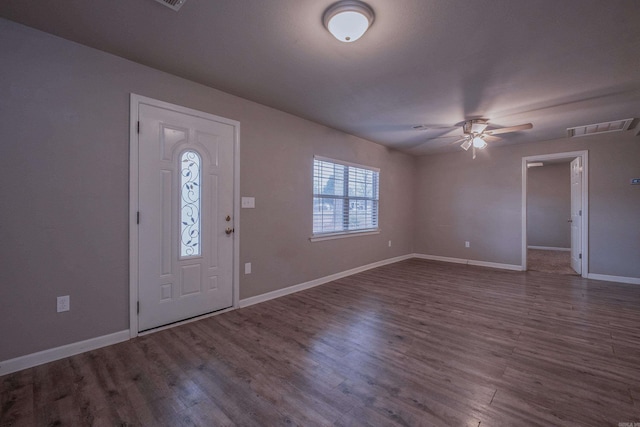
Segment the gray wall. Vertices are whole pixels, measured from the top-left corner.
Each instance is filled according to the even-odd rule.
[[[273,109],[0,19],[0,180],[0,302],[0,361],[126,329],[128,325],[128,238],[129,96],[131,92],[241,121],[241,194],[256,197],[256,209],[241,211],[240,263],[252,262],[253,274],[240,277],[240,298],[246,298],[388,258],[415,252],[512,264],[520,264],[521,226],[521,156],[584,149],[590,149],[590,272],[640,278],[640,186],[629,186],[629,178],[640,175],[640,142],[629,132],[570,141],[562,140],[485,150],[475,162],[464,152],[414,158]],[[311,243],[311,167],[314,154],[381,168],[381,234]],[[55,296],[71,294],[71,312],[55,314]],[[464,240],[472,241],[470,249],[464,249]]]
[[[375,144],[228,94],[0,19],[0,127],[2,134],[0,161],[1,202],[0,209],[0,302],[0,360],[7,359],[127,329],[129,296],[128,274],[129,96],[131,92],[241,121],[241,194],[256,197],[256,209],[241,210],[241,263],[252,262],[253,274],[244,276],[241,271],[240,298],[246,298],[363,265],[412,252],[413,182],[415,159]],[[380,234],[313,243],[309,242],[312,212],[312,159],[314,154],[381,168]],[[56,314],[56,295],[71,295],[71,312]]]
[[[571,212],[571,198],[570,169],[569,162],[554,164],[546,164],[542,167],[535,167],[528,169],[527,178],[527,242],[529,246],[539,246],[559,248],[571,248],[571,233],[569,220]]]
[[[474,161],[470,152],[461,152],[419,157],[417,176],[417,215],[415,248],[417,253],[508,264],[520,264],[519,251],[521,228],[521,165],[519,159],[506,157],[506,148],[481,151]],[[465,248],[465,240],[470,242],[470,248]]]
[[[470,152],[459,152],[421,157],[418,162],[416,190],[417,214],[415,250],[420,253],[517,265],[521,265],[521,181],[522,157],[545,154],[583,150],[589,150],[589,273],[640,278],[640,185],[630,186],[630,178],[640,177],[640,139],[631,131],[572,139],[563,139],[534,143],[490,148],[480,152],[476,160],[472,160]],[[464,248],[465,239],[471,242],[471,248]]]

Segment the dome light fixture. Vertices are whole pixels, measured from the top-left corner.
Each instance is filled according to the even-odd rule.
[[[325,12],[323,16],[323,22],[328,31],[339,41],[349,43],[358,40],[368,29],[373,24],[374,18],[374,13],[372,8],[362,1],[354,0],[341,0],[329,7]]]

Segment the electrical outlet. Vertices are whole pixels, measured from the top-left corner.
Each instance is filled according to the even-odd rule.
[[[390,239],[388,242],[388,247],[391,247],[392,246],[391,241]]]
[[[465,241],[465,246],[466,248],[470,248],[470,243],[469,241]]]
[[[70,296],[66,295],[68,296],[61,296],[57,297],[57,312],[62,312],[69,311],[70,309]]]
[[[252,266],[251,263],[245,263],[244,273],[247,274],[251,274],[252,270]]]

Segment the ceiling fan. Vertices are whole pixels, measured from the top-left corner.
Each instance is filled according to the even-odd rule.
[[[509,127],[487,130],[489,124],[487,119],[472,119],[464,122],[462,126],[464,137],[450,143],[450,145],[461,143],[461,147],[466,151],[472,147],[473,159],[476,159],[476,149],[484,149],[487,145],[486,138],[496,135],[530,129],[533,127],[532,123],[523,124]]]

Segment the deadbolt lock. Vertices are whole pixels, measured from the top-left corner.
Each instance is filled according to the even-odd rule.
[[[231,221],[231,218],[228,214],[225,219],[227,222]]]

